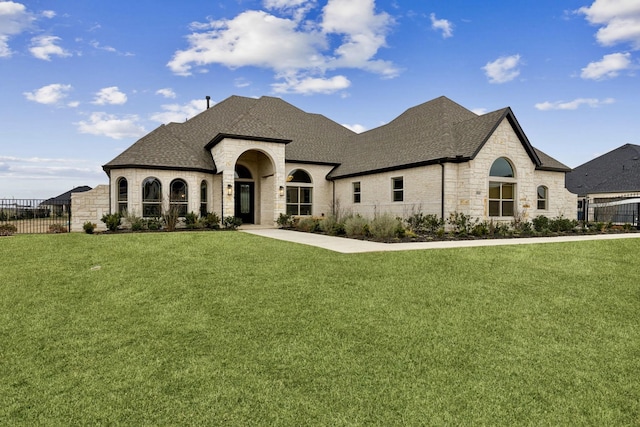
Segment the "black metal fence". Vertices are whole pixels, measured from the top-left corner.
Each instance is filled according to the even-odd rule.
[[[31,233],[54,233],[69,232],[71,228],[71,200],[49,199],[0,199],[0,225],[8,224],[15,226],[16,232],[24,234]]]
[[[595,198],[584,204],[584,211],[583,215],[587,216],[588,220],[595,222],[610,222],[614,224],[629,224],[636,227],[640,227],[640,194],[635,193],[617,197]]]

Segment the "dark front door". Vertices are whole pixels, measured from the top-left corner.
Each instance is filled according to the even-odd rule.
[[[242,219],[243,224],[254,224],[254,182],[235,182],[235,216]]]

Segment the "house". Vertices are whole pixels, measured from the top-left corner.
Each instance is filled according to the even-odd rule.
[[[566,186],[569,191],[578,195],[578,218],[604,222],[627,223],[638,226],[640,199],[640,145],[626,144],[577,167],[566,175]]]
[[[67,215],[70,208],[71,202],[72,194],[77,193],[81,193],[92,190],[92,188],[88,186],[78,186],[66,192],[54,197],[45,200],[39,204],[39,208],[42,209],[47,210],[51,216],[58,216]]]
[[[419,212],[446,217],[454,211],[485,220],[510,221],[517,217],[525,219],[537,216],[575,216],[576,197],[565,189],[565,175],[569,168],[531,145],[509,107],[479,116],[443,96],[409,109],[386,125],[358,134],[319,114],[307,113],[276,97],[251,98],[231,96],[185,122],[161,125],[102,167],[109,177],[110,212],[127,211],[146,217],[156,217],[173,206],[182,216],[189,212],[216,212],[220,217],[239,216],[244,223],[272,226],[281,214],[322,217],[338,210],[370,216],[384,212],[403,217]]]

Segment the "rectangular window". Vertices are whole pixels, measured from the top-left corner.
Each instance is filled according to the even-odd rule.
[[[395,178],[392,178],[392,193],[393,191],[392,198],[393,202],[402,202],[404,198],[403,195],[404,192],[403,187],[403,177],[399,177]]]
[[[287,186],[286,193],[286,211],[288,215],[312,215],[312,187],[299,187]]]
[[[353,203],[360,203],[361,201],[361,186],[360,182],[353,182]]]
[[[508,216],[514,216],[515,210],[515,183],[495,182],[489,182],[489,216],[495,217]]]

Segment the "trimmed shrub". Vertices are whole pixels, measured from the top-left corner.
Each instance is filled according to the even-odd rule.
[[[6,223],[8,224],[0,224],[0,236],[10,236],[16,233],[17,232],[17,228],[15,225]]]
[[[202,226],[201,225],[198,220],[199,219],[198,215],[194,212],[190,212],[185,215],[185,222],[186,228],[191,229],[199,228]]]
[[[115,213],[111,214],[106,214],[102,216],[101,220],[106,226],[109,231],[116,231],[121,224],[121,215],[118,213]]]
[[[219,229],[221,221],[219,216],[215,213],[207,213],[205,217],[200,219],[204,227],[208,229]]]
[[[436,215],[432,214],[426,214],[426,215],[421,212],[412,215],[408,218],[406,220],[407,225],[410,230],[418,234],[428,233],[431,234],[435,234],[439,228],[440,228],[444,225],[444,221]]]
[[[345,221],[345,232],[347,236],[360,237],[367,236],[369,233],[369,224],[367,219],[358,214],[348,217]]]
[[[542,215],[538,215],[540,216],[535,217],[532,221],[534,229],[538,232],[542,232],[546,230],[549,230],[549,220],[546,216]]]
[[[126,211],[124,215],[125,222],[128,224],[132,231],[140,231],[144,229],[146,224],[143,218],[136,215],[132,212],[131,212]]]
[[[456,234],[466,235],[471,233],[476,224],[478,224],[479,220],[477,217],[474,222],[471,220],[471,216],[456,211],[451,213],[447,222],[452,227],[452,231]]]
[[[320,223],[320,230],[327,234],[332,235],[345,235],[345,230],[344,223],[338,221],[337,217],[333,215],[327,215]]]
[[[224,218],[223,223],[224,228],[230,230],[237,230],[238,227],[242,225],[242,221],[241,218],[229,216]]]
[[[280,214],[277,220],[277,223],[280,228],[294,228],[295,224],[295,220],[293,216],[286,214],[280,213]]]
[[[307,232],[316,232],[320,230],[319,220],[314,218],[301,218],[296,225],[296,229],[300,231]]]
[[[88,234],[93,234],[94,231],[97,225],[96,224],[89,221],[88,221],[83,224],[83,230]]]
[[[371,222],[369,228],[370,235],[375,238],[382,239],[390,239],[397,236],[400,234],[404,235],[404,229],[400,220],[387,213],[381,215],[377,215]]]
[[[54,223],[49,226],[48,233],[55,233],[53,234],[62,233],[66,233],[68,232],[67,228],[63,225],[58,223]]]
[[[161,229],[162,228],[162,224],[159,218],[149,218],[145,220],[144,221],[145,226],[142,228],[145,228],[151,231],[156,231]]]
[[[578,225],[577,221],[562,217],[552,219],[549,223],[549,229],[554,232],[568,232],[573,230]]]

